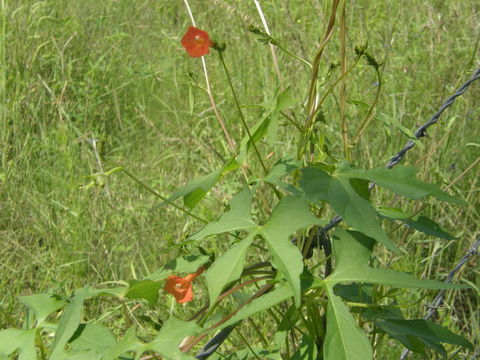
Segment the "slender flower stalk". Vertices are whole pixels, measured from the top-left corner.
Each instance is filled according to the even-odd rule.
[[[222,65],[226,75],[234,100],[236,106],[240,116],[243,125],[247,133],[253,147],[256,153],[262,167],[265,173],[268,174],[268,171],[265,165],[251,133],[249,129],[238,99],[237,95],[230,76],[228,69],[226,65],[223,57],[222,50],[218,50],[220,61]]]

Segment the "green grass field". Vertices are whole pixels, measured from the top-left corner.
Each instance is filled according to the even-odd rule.
[[[49,0],[1,0],[0,231],[0,328],[19,325],[22,309],[15,297],[51,289],[67,292],[82,285],[142,277],[178,255],[177,245],[187,233],[198,229],[201,224],[161,202],[119,171],[103,179],[94,175],[121,165],[166,197],[182,185],[221,166],[230,153],[205,91],[201,61],[187,57],[179,42],[190,22],[182,0],[173,0]],[[398,1],[360,0],[347,3],[347,58],[352,62],[353,48],[368,41],[370,51],[385,64],[381,68],[383,80],[377,111],[413,130],[428,119],[448,96],[479,66],[480,8],[479,1]],[[392,237],[405,253],[390,259],[390,267],[413,273],[418,277],[443,280],[480,233],[480,124],[480,82],[472,85],[430,130],[429,137],[409,153],[404,163],[418,166],[421,179],[438,184],[443,189],[469,202],[465,208],[428,199],[424,212],[457,238],[450,242],[403,229],[392,231]],[[199,26],[227,45],[225,57],[249,121],[252,126],[263,112],[258,105],[270,99],[278,85],[269,50],[248,31],[248,25],[262,26],[253,2],[234,0],[192,0],[190,4]],[[311,61],[325,29],[329,13],[326,1],[263,1],[262,6],[273,36],[292,52]],[[473,286],[471,290],[450,292],[436,321],[465,336],[478,348],[480,341],[479,287],[478,259],[473,259],[460,271],[455,281]],[[353,163],[367,168],[381,166],[408,140],[399,130],[376,119],[352,151]],[[244,133],[218,59],[212,54],[206,57],[216,102],[228,128],[238,143]],[[299,101],[295,108],[300,112],[307,95],[309,69],[277,50],[284,86],[292,86]],[[372,103],[377,88],[376,77],[371,68],[361,63],[347,79],[347,100]],[[239,186],[238,178],[227,178],[194,209],[194,213],[213,220]],[[324,130],[331,152],[341,158],[341,134],[336,96],[327,100]],[[268,164],[293,151],[294,140],[287,127],[280,128],[284,141],[274,144],[276,151]],[[331,63],[339,62],[339,38],[337,30],[319,69],[324,77]],[[350,129],[355,129],[366,110],[350,102],[345,109]],[[405,303],[428,303],[436,293],[410,290],[405,295]],[[378,359],[397,359],[402,347],[392,343]],[[410,317],[423,317],[426,307],[416,306],[404,310]],[[412,211],[420,209],[420,203],[403,201],[394,205]],[[173,303],[162,301],[159,313],[168,314]],[[208,250],[222,249],[222,245],[211,242]],[[104,184],[88,186],[93,180]],[[247,334],[255,341],[255,333]]]

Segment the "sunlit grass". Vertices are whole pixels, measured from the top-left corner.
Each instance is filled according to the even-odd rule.
[[[139,277],[153,270],[178,253],[176,243],[200,225],[173,208],[166,207],[120,172],[106,178],[104,186],[84,187],[92,181],[92,175],[121,164],[164,195],[172,193],[179,185],[222,166],[230,154],[204,90],[201,63],[184,55],[179,41],[190,21],[181,1],[29,1],[2,2],[1,70],[0,225],[0,325],[12,325],[21,310],[14,297],[47,289],[55,289],[68,292],[85,284]],[[348,61],[353,61],[353,48],[368,41],[371,52],[385,64],[382,68],[383,88],[377,110],[401,122],[404,126],[412,130],[429,118],[478,63],[479,9],[476,1],[434,2],[411,1],[407,7],[400,2],[360,1],[349,3],[347,25]],[[418,165],[422,179],[446,186],[456,179],[449,191],[469,201],[470,205],[464,208],[446,205],[425,208],[425,212],[459,239],[450,243],[400,229],[391,236],[407,253],[392,261],[392,266],[427,278],[443,279],[471,244],[480,226],[478,165],[457,179],[479,156],[479,84],[475,84],[442,118],[422,147],[410,152],[405,163]],[[263,112],[258,105],[272,98],[276,86],[291,86],[298,95],[297,113],[301,113],[306,97],[308,67],[278,51],[283,84],[277,84],[269,50],[247,31],[248,24],[261,25],[252,2],[219,1],[190,1],[199,25],[227,45],[225,56],[249,123],[253,125]],[[320,2],[262,2],[272,35],[293,53],[311,60],[325,27],[328,7]],[[440,319],[474,341],[478,339],[478,270],[472,265],[460,273],[461,280],[475,287],[473,291],[449,294]],[[376,120],[353,151],[353,162],[366,167],[382,166],[408,140],[397,131]],[[230,131],[237,142],[242,138],[242,127],[219,63],[213,55],[207,58],[215,99]],[[347,99],[371,103],[377,87],[375,73],[363,63],[347,79]],[[239,179],[227,178],[195,211],[207,218],[214,218],[230,195],[239,188]],[[341,154],[340,121],[335,97],[326,102],[325,123],[318,128],[328,136],[331,153]],[[269,164],[291,151],[293,142],[286,119],[281,129],[285,142],[275,144],[276,152]],[[330,64],[339,61],[338,33],[326,51],[320,74],[324,77]],[[363,108],[347,103],[346,114],[350,128],[354,130],[366,113]],[[406,309],[411,317],[422,317],[422,307]],[[396,203],[407,211],[419,208],[418,203]],[[96,139],[97,149],[93,148],[91,139]],[[160,309],[167,313],[169,304]]]

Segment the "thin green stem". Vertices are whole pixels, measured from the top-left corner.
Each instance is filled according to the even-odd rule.
[[[305,151],[305,147],[308,145],[306,140],[311,132],[314,120],[321,109],[322,104],[324,103],[327,98],[333,91],[338,83],[348,75],[358,64],[361,58],[362,57],[357,57],[354,63],[331,84],[329,88],[325,92],[318,102],[316,106],[315,110],[311,118],[312,119],[304,131],[304,146],[300,151],[298,157],[299,159],[303,155]]]
[[[253,354],[256,359],[261,360],[261,359],[256,353],[251,346],[249,342],[244,336],[241,331],[237,328],[235,328],[235,329],[243,341],[249,349],[252,354]]]
[[[357,132],[352,141],[352,144],[355,145],[369,125],[370,125],[375,113],[374,110],[376,106],[378,103],[382,85],[381,75],[379,70],[376,66],[375,69],[378,81],[378,87],[376,95],[374,101],[371,106],[366,116],[362,122]]]
[[[315,108],[316,86],[319,68],[321,58],[325,47],[329,41],[333,33],[336,15],[337,8],[339,4],[340,0],[334,0],[330,17],[326,32],[317,52],[315,56],[314,61],[312,67],[312,72],[308,95],[307,110],[307,119],[305,128],[308,129],[309,125],[312,121],[312,118]]]
[[[306,60],[292,53],[281,45],[277,43],[275,45],[286,54],[291,57],[295,59],[300,61],[305,64],[311,68],[312,68],[312,64]]]
[[[222,51],[218,51],[220,60],[226,75],[234,100],[236,106],[240,116],[243,125],[246,131],[254,149],[262,167],[265,173],[268,174],[268,171],[264,163],[247,124],[242,110],[234,87],[227,67],[223,58]]]
[[[141,186],[152,194],[173,207],[194,218],[204,223],[208,223],[209,221],[200,217],[185,209],[177,205],[173,202],[167,198],[158,193],[158,192],[146,184],[144,183],[131,173],[125,169],[123,168],[122,167],[123,172],[129,177],[136,182]]]

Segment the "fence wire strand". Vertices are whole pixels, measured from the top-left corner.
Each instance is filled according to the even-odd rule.
[[[469,250],[460,260],[452,271],[448,275],[444,282],[446,283],[450,283],[455,275],[467,262],[470,258],[478,253],[478,249],[480,246],[480,236],[478,236],[475,242]],[[446,290],[440,290],[434,300],[433,300],[429,308],[427,315],[423,318],[426,320],[430,319],[437,311],[438,308],[443,304],[443,300]],[[410,352],[411,351],[405,348],[400,355],[400,360],[405,360]]]
[[[425,123],[418,128],[414,134],[417,139],[428,136],[426,130],[431,126],[436,123],[444,111],[453,104],[456,98],[464,94],[471,84],[480,78],[480,67],[473,74],[470,79],[463,84],[459,89],[446,100],[435,114]],[[415,146],[415,142],[409,140],[403,148],[389,160],[385,166],[390,169],[397,165],[405,156],[407,152]],[[336,227],[343,219],[341,216],[337,215],[332,218],[332,220],[321,230],[327,232]],[[375,186],[373,182],[370,185],[370,191]]]

